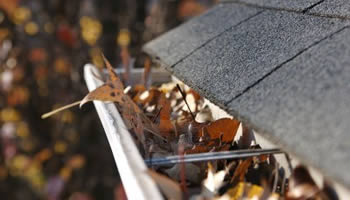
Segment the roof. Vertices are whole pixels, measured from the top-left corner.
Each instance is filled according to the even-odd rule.
[[[350,188],[350,174],[348,170],[350,165],[350,4],[345,0],[248,0],[234,1],[226,0],[199,17],[193,19],[146,44],[144,50],[176,76],[210,100],[236,117],[247,123],[291,153],[346,186]]]

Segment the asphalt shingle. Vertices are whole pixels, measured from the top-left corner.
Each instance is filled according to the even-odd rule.
[[[144,46],[144,50],[151,55],[155,55],[161,59],[161,61],[170,66],[176,63],[198,48],[209,40],[217,36],[226,30],[255,15],[259,12],[259,9],[246,7],[246,6],[235,4],[220,4],[203,15],[201,17],[195,18],[184,24],[180,27],[176,28],[164,35],[157,38]]]
[[[350,175],[348,171],[350,164],[350,111],[349,107],[350,101],[350,29],[345,29],[306,51],[276,71],[238,98],[232,101],[227,107],[231,113],[237,114],[248,121],[256,127],[266,133],[264,134],[295,154],[304,161],[322,170],[327,175],[335,178],[350,187]]]
[[[303,11],[303,10],[312,6],[320,2],[322,0],[221,0],[221,2],[238,2],[245,3],[258,6],[261,7],[271,8],[282,9],[299,11]]]
[[[198,18],[169,32],[146,45],[145,51],[155,57],[176,76],[210,100],[262,132],[266,137],[270,138],[297,156],[302,160],[321,170],[328,176],[334,178],[350,188],[350,175],[347,170],[350,165],[350,108],[350,20],[338,16],[347,14],[349,10],[346,1],[336,0],[337,1],[326,0],[321,2],[297,0],[289,1],[279,0],[243,0],[252,3],[257,4],[260,8],[249,5],[230,3],[224,3]],[[273,9],[268,5],[282,5],[283,10]],[[286,4],[292,4],[293,10],[287,9]],[[306,8],[311,8],[306,13],[298,11]],[[316,16],[326,12],[325,17]],[[327,13],[337,13],[334,17]]]
[[[317,14],[322,15],[334,16],[345,17],[349,18],[350,16],[350,2],[346,0],[326,0],[324,1],[310,10],[309,13]]]
[[[269,73],[282,63],[286,61],[320,40],[341,28],[345,25],[341,20],[302,15],[295,13],[280,11],[279,12],[268,10],[231,29],[211,41],[188,57],[183,60],[170,70],[174,72],[176,76],[183,80],[188,84],[201,92],[209,99],[213,100],[220,105],[224,105],[235,97],[243,92],[250,86]]]

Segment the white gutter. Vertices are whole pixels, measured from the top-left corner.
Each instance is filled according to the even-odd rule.
[[[154,200],[163,199],[155,183],[147,173],[147,168],[135,144],[122,119],[114,103],[106,103],[99,101],[93,101],[104,129],[114,157],[122,182],[128,199],[133,200]],[[99,73],[92,64],[86,64],[84,67],[84,76],[89,90],[90,92],[104,83],[96,77]],[[101,170],[103,170],[103,166],[101,166]]]

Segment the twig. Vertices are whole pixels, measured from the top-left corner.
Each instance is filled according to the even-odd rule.
[[[151,61],[149,57],[146,57],[144,63],[144,72],[142,78],[142,83],[143,83],[146,88],[147,86],[147,82],[148,84],[151,68]]]
[[[155,123],[155,122],[159,116],[161,111],[163,108],[162,106],[152,120],[153,123]]]
[[[176,85],[183,98],[186,105],[193,119],[194,121],[195,119],[195,117],[190,108],[186,100],[186,94],[184,93],[178,83],[177,85]]]
[[[186,172],[185,163],[183,162],[184,158],[184,147],[183,145],[179,145],[178,148],[178,152],[180,160],[180,170],[181,186],[183,191],[184,199],[189,199],[187,198],[188,196],[186,182]]]

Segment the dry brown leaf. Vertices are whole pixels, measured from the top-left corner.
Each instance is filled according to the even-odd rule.
[[[211,123],[206,126],[207,131],[211,139],[211,140],[216,139],[221,139],[222,142],[232,142],[237,132],[240,122],[236,120],[227,118],[222,118]]]
[[[80,103],[80,107],[86,103],[93,100],[108,101],[116,102],[119,106],[122,116],[125,121],[128,128],[133,130],[136,134],[139,140],[144,144],[144,129],[163,139],[156,127],[136,104],[132,100],[128,95],[124,94],[124,87],[122,83],[114,71],[111,65],[105,57],[103,56],[106,65],[109,73],[110,79],[103,85],[97,88],[93,91],[88,94]]]
[[[128,92],[128,95],[132,96],[131,97],[135,103],[140,104],[142,103],[140,98],[141,94],[142,94],[147,91],[147,90],[144,85],[137,84],[132,87],[132,88],[133,89]]]
[[[171,136],[170,133],[173,132],[174,128],[173,124],[171,121],[171,107],[170,102],[166,97],[164,93],[162,93],[159,98],[158,102],[158,106],[161,108],[159,116],[160,119],[159,128],[161,135],[168,138]]]
[[[164,194],[168,199],[177,200],[181,200],[182,198],[182,191],[180,185],[176,182],[167,177],[152,170],[148,170],[148,173],[153,179]]]
[[[203,142],[210,146],[215,145],[215,141],[219,141],[221,143],[231,143],[233,140],[237,132],[240,122],[236,120],[227,118],[223,118],[210,123],[199,123],[195,122],[195,121],[189,124],[189,128],[188,132],[193,135],[193,137],[194,141],[198,141],[200,138],[205,141],[201,141]]]
[[[87,95],[84,97],[80,104],[80,107],[86,103],[90,101],[96,100],[105,101],[110,101],[119,103],[124,104],[124,103],[128,103],[128,100],[127,95],[124,94],[124,86],[123,84],[114,71],[113,68],[106,58],[103,56],[104,61],[106,65],[110,79],[106,81],[106,83],[92,91]]]
[[[191,154],[202,153],[207,152],[212,148],[206,145],[196,145],[194,146],[190,149],[185,150],[185,154]]]
[[[158,137],[165,140],[159,133],[158,129],[136,104],[132,100],[128,95],[124,94],[124,87],[121,81],[118,77],[113,68],[106,58],[102,56],[106,65],[109,75],[110,79],[106,81],[106,83],[92,91],[87,95],[80,101],[71,104],[58,109],[49,113],[43,115],[42,118],[45,118],[62,110],[69,108],[78,104],[80,104],[80,107],[86,103],[95,100],[116,102],[118,106],[128,129],[132,129],[136,134],[141,143],[144,144],[145,139],[144,134],[144,130],[146,130]]]
[[[209,123],[200,123],[193,121],[187,124],[182,125],[188,128],[187,133],[192,140],[192,142],[196,144],[196,143],[200,142],[200,143],[185,151],[187,155],[188,154],[207,152],[212,149],[219,151],[227,150],[231,146],[226,143],[232,143],[238,129],[239,125],[239,121],[227,118],[223,118],[216,121]],[[177,128],[180,129],[182,128]]]
[[[292,175],[289,182],[289,189],[286,195],[286,200],[290,200],[305,199],[314,198],[319,194],[320,190],[314,181],[309,172],[305,167],[301,166],[297,166],[293,171]]]
[[[161,94],[161,93],[158,89],[152,88],[151,89],[146,91],[147,90],[141,91],[143,92],[138,92],[133,98],[134,102],[140,104],[144,105],[149,104],[147,105],[152,105],[156,104],[158,99]]]
[[[241,161],[240,162],[236,169],[235,170],[234,174],[231,179],[231,184],[232,182],[234,183],[238,181],[240,181],[238,182],[244,181],[245,174],[246,174],[248,169],[252,163],[253,159],[254,158],[248,158],[248,159]]]

